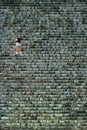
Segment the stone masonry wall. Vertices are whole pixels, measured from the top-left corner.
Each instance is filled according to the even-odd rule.
[[[1,0],[0,5],[0,100],[0,122],[1,130],[87,130],[87,1],[72,0],[68,1],[68,0],[47,0],[27,0],[9,1]],[[23,45],[23,56],[15,56],[15,40],[18,34],[23,36],[23,40],[26,44]]]

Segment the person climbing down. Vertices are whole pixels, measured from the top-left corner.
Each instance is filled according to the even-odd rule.
[[[22,42],[21,44],[22,37],[20,36],[19,35],[16,39],[16,54],[18,54],[22,55]]]

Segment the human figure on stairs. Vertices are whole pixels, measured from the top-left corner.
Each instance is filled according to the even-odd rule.
[[[16,39],[16,54],[18,54],[22,55],[22,42],[21,44],[22,37],[19,35]]]

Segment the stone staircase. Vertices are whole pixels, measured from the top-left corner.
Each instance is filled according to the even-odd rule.
[[[0,118],[1,130],[64,130],[87,130],[87,61],[87,36],[86,38],[87,30],[87,25],[86,21],[87,17],[86,10],[87,4],[84,2],[58,2],[60,3],[49,1],[48,3],[44,2],[39,2],[31,4],[20,4],[19,8],[18,6],[7,5],[1,4],[0,13],[1,26],[0,39],[1,43],[0,44],[0,99],[1,97],[0,106]],[[23,37],[23,39],[26,44],[23,45],[23,56],[15,56],[15,46],[14,42],[17,35],[19,35],[20,33]]]

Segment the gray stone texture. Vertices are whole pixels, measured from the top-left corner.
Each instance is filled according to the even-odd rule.
[[[5,0],[1,0],[0,5],[0,100],[0,120],[1,130],[87,130],[87,4],[86,0],[64,0],[29,0],[20,0],[16,1],[12,0],[7,1]],[[23,46],[23,56],[14,56],[15,50],[15,40],[18,35],[22,35],[25,43]]]

